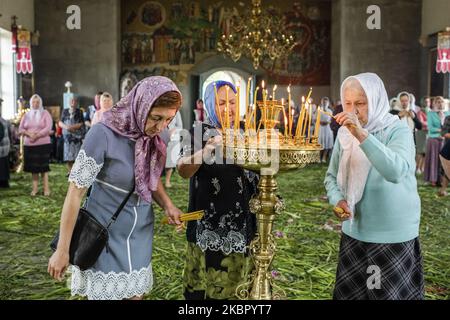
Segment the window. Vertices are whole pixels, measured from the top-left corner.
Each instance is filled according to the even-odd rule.
[[[14,82],[15,84],[14,75],[14,63],[12,49],[12,34],[10,31],[0,28],[0,97],[4,100],[2,106],[2,117],[5,119],[10,119],[14,117],[15,113]]]

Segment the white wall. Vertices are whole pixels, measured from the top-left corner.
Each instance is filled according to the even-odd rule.
[[[445,29],[445,27],[450,27],[450,0],[423,0],[422,9],[422,36],[429,35]]]
[[[14,109],[15,105],[14,92],[14,71],[13,62],[11,32],[4,29],[0,28],[0,96],[3,100],[1,113],[3,118],[10,119],[14,117]]]
[[[35,31],[34,16],[34,0],[0,0],[0,14],[2,15],[0,18],[0,28],[2,28],[11,31],[11,18],[14,14],[18,17],[17,24],[30,31]]]

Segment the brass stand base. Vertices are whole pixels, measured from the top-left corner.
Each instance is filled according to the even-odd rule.
[[[277,173],[267,169],[272,163],[273,158],[271,153],[276,152],[276,157],[278,172],[288,171],[294,169],[302,168],[309,164],[319,162],[321,146],[313,144],[304,146],[284,146],[279,149],[262,150],[245,147],[229,147],[226,154],[233,159],[243,168],[261,173],[260,180],[258,188],[260,193],[249,201],[250,211],[256,215],[258,231],[254,239],[249,246],[251,256],[255,266],[255,269],[249,277],[248,281],[239,285],[236,289],[236,294],[239,299],[264,300],[279,299],[287,297],[282,289],[275,285],[270,269],[276,250],[276,244],[272,232],[273,226],[276,216],[280,214],[284,208],[284,202],[275,194],[278,188],[275,176]],[[278,289],[273,291],[273,288]]]
[[[270,269],[276,250],[276,245],[272,233],[273,223],[277,214],[281,213],[284,208],[284,202],[276,195],[277,187],[275,176],[266,175],[262,175],[259,184],[259,194],[249,202],[251,212],[257,215],[258,233],[250,245],[250,252],[255,265],[255,270],[251,275],[249,281],[238,286],[237,290],[237,294],[240,299],[263,300],[270,300],[274,298],[285,296],[284,292],[277,294],[272,294],[272,289],[273,283]]]

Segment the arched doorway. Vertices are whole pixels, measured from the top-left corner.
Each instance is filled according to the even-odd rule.
[[[196,99],[203,98],[204,89],[208,83],[220,79],[227,80],[236,84],[240,79],[241,89],[240,105],[244,106],[248,79],[252,77],[252,87],[250,91],[253,95],[254,88],[256,81],[260,81],[265,72],[260,68],[257,70],[254,69],[252,63],[245,57],[241,58],[238,62],[234,62],[230,59],[220,54],[214,55],[200,61],[190,70],[188,87],[185,90],[186,94],[183,96],[194,109]],[[181,112],[185,114],[183,120],[191,124],[193,123],[193,114],[192,109],[187,108]],[[241,107],[241,115],[245,113],[245,108]]]

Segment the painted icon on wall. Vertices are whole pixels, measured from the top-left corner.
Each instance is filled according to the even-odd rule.
[[[140,16],[140,22],[146,27],[152,29],[156,29],[160,27],[165,23],[166,19],[166,11],[164,7],[159,2],[153,1],[147,1],[141,6],[140,11],[139,18]]]

